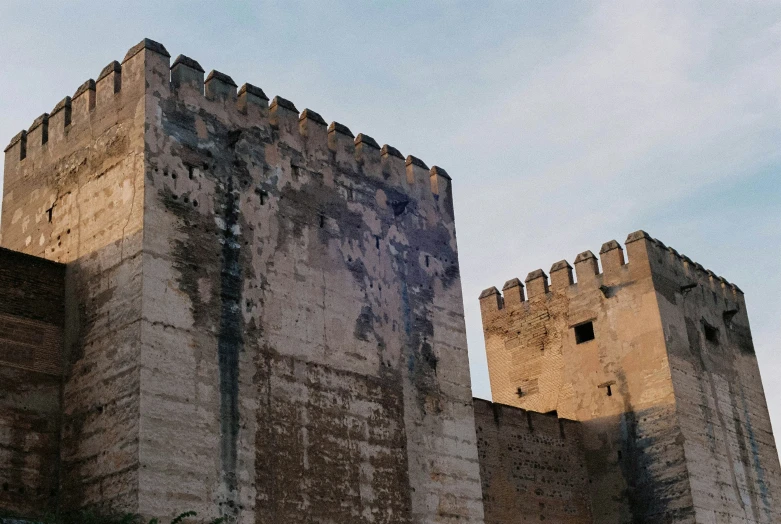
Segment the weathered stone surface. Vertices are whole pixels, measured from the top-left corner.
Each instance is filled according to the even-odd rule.
[[[58,452],[62,347],[62,335],[64,319],[65,269],[63,265],[0,248],[0,509],[30,516],[38,516],[55,510],[58,493]]]
[[[347,127],[301,126],[294,104],[276,96],[269,109],[260,89],[244,89],[237,97],[234,84],[216,73],[204,92],[196,78],[171,84],[168,52],[151,41],[132,49],[121,68],[121,89],[110,97],[73,97],[71,123],[49,119],[53,139],[20,162],[16,144],[7,156],[2,245],[68,264],[67,355],[62,446],[63,504],[68,507],[95,506],[140,512],[148,517],[168,517],[185,507],[205,517],[228,516],[249,522],[483,522],[483,511],[449,176],[429,172],[421,160],[406,166],[401,154],[381,156],[376,147],[357,148]]]
[[[744,295],[720,277],[697,269],[661,243],[649,244],[650,260],[664,334],[668,350],[678,418],[683,437],[693,499],[698,522],[781,522],[781,470],[751,336]]]
[[[168,58],[155,51],[153,43],[144,42],[112,73],[121,74],[121,82],[112,83],[96,99],[94,82],[89,82],[70,103],[70,111],[53,111],[48,120],[48,142],[29,148],[23,160],[13,151],[6,155],[2,231],[2,246],[67,264],[64,340],[65,377],[62,392],[62,422],[60,460],[60,502],[63,508],[84,506],[107,507],[132,511],[138,509],[139,438],[142,269],[142,249],[144,201],[144,124],[146,116],[147,82],[156,87],[154,78],[168,78]],[[114,94],[114,85],[122,88]]]
[[[588,485],[589,481],[583,446],[581,423],[558,418],[555,413],[542,414],[475,398],[475,415],[486,524],[510,524],[518,522],[551,522],[565,524],[592,524]]]
[[[146,254],[150,286],[144,302],[156,305],[145,312],[143,340],[177,339],[184,350],[174,354],[156,353],[142,379],[143,396],[162,409],[155,417],[141,416],[150,439],[170,435],[178,428],[199,439],[198,446],[220,445],[220,454],[207,464],[195,453],[167,463],[151,464],[142,473],[142,494],[163,509],[183,502],[154,499],[165,479],[197,473],[202,483],[185,496],[204,501],[203,512],[214,497],[228,509],[262,522],[299,521],[317,517],[326,522],[421,522],[436,518],[480,521],[482,513],[453,222],[448,193],[435,200],[427,180],[409,180],[392,165],[357,163],[351,132],[334,124],[334,133],[346,135],[346,142],[313,132],[303,133],[280,113],[273,121],[250,118],[194,92],[159,98],[161,121],[147,131]],[[178,383],[199,384],[205,394],[182,395],[162,386],[175,368]],[[175,415],[193,404],[198,415],[184,421]],[[294,110],[294,105],[277,96],[271,106]],[[165,443],[150,440],[150,456]]]
[[[549,292],[530,294],[529,300],[503,300],[499,297],[481,295],[481,307],[494,401],[540,412],[556,411],[560,417],[581,421],[591,490],[591,505],[595,522],[729,522],[760,523],[781,521],[776,505],[781,496],[781,470],[753,350],[743,295],[724,280],[708,273],[641,231],[627,238],[628,264],[615,240],[602,246],[603,272],[599,273],[596,259],[590,251],[579,254],[575,262],[579,282],[573,284],[570,277],[554,280]],[[593,325],[594,340],[576,333],[586,322]]]

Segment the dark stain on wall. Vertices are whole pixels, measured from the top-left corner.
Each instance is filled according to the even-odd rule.
[[[746,326],[737,323],[727,322],[725,320],[727,338],[732,345],[738,349],[741,354],[755,356],[755,349],[753,344],[753,340],[751,336],[750,329]],[[724,308],[728,311],[734,311],[734,309],[728,308]]]
[[[203,111],[199,114],[219,130],[213,141],[201,144],[195,131],[194,117],[186,110],[171,103],[164,128],[180,140],[171,147],[185,166],[198,166],[202,176],[212,179],[214,186],[213,206],[217,218],[200,213],[195,207],[191,193],[186,191],[175,194],[167,187],[158,191],[166,208],[178,216],[178,231],[183,234],[183,240],[176,240],[174,247],[174,266],[179,272],[179,286],[191,300],[193,317],[197,325],[216,331],[218,373],[219,377],[220,475],[223,492],[220,502],[222,514],[239,515],[237,466],[240,423],[239,396],[239,360],[245,344],[245,337],[261,329],[254,317],[252,326],[245,326],[242,310],[243,301],[242,294],[245,280],[254,276],[251,270],[245,269],[249,255],[241,249],[245,243],[242,232],[250,228],[242,219],[240,210],[241,194],[251,186],[251,178],[245,158],[250,137],[239,130],[228,130]],[[198,281],[220,282],[210,291],[210,296],[203,297]],[[195,335],[203,343],[208,344],[208,336]]]
[[[239,355],[250,350],[255,366],[254,385],[259,396],[255,456],[256,522],[296,522],[311,516],[314,506],[323,522],[410,522],[412,518],[405,421],[411,407],[403,402],[410,380],[422,414],[440,412],[433,316],[434,285],[457,286],[459,274],[452,233],[445,224],[431,224],[416,200],[386,181],[362,171],[338,168],[334,152],[318,158],[281,141],[278,128],[230,129],[231,124],[203,111],[195,113],[181,103],[163,102],[163,129],[170,138],[171,153],[185,165],[201,167],[214,186],[214,210],[220,221],[187,205],[188,192],[160,191],[165,208],[179,217],[173,264],[179,271],[179,286],[190,297],[196,326],[196,342],[209,343],[216,333],[219,358],[221,449],[222,476],[228,490],[236,491],[237,441],[243,418],[239,420]],[[339,305],[328,304],[326,281],[339,274],[352,277],[352,290],[363,294],[354,324],[347,326],[364,352],[376,344],[379,369],[371,374],[352,373],[291,356],[264,339],[264,307],[300,307],[301,322],[313,322],[316,308],[338,312]],[[322,275],[323,303],[296,304],[295,292],[285,296],[279,282],[290,278],[290,286],[320,286],[318,273]],[[252,237],[266,209],[273,213],[270,238]],[[405,327],[398,326],[386,306],[401,298]],[[400,359],[388,354],[387,336],[400,339],[403,353]],[[219,271],[220,288],[203,298],[203,281],[215,282]],[[196,133],[196,117],[206,123],[208,141]],[[292,275],[281,274],[281,259],[288,263],[296,256]],[[250,199],[249,209],[260,209],[259,216],[241,213]],[[380,224],[364,222],[367,211],[378,218]],[[358,404],[371,412],[367,419],[355,411]],[[387,206],[379,205],[378,192],[385,192]],[[398,243],[391,232],[393,228],[406,237]],[[321,483],[322,471],[328,471],[331,482]],[[377,255],[385,258],[381,269],[375,265]],[[258,286],[262,289],[248,297],[241,296]],[[291,337],[290,344],[307,343]],[[273,149],[274,164],[266,161]],[[307,265],[299,274],[295,265]],[[378,273],[390,266],[391,274]],[[361,499],[366,488],[371,496]]]
[[[708,399],[708,385],[704,383],[703,377],[706,367],[700,342],[700,336],[696,321],[686,316],[685,321],[687,333],[688,347],[690,351],[690,355],[691,361],[697,371],[697,377],[699,384],[699,404],[706,426],[706,432],[710,454],[716,454],[716,440],[714,422],[714,417]]]
[[[373,335],[376,339],[381,340],[381,337],[376,332],[374,328],[375,322],[379,319],[376,319],[371,307],[368,305],[363,305],[361,311],[355,322],[354,333],[355,338],[361,340],[366,341],[370,341],[369,334]]]
[[[690,360],[697,374],[700,398],[699,403],[706,423],[709,451],[714,458],[718,458],[719,453],[716,433],[718,429],[723,441],[723,446],[729,465],[730,484],[734,493],[735,498],[742,511],[746,510],[745,503],[739,488],[739,484],[734,465],[727,421],[720,402],[714,378],[714,373],[723,376],[735,376],[731,357],[727,355],[720,345],[710,341],[699,331],[709,329],[716,329],[703,318],[697,321],[689,313],[685,316],[688,344],[690,350]],[[709,293],[703,291],[703,299],[707,301]],[[686,314],[687,303],[683,301],[682,306]],[[709,399],[713,402],[715,409],[711,409]],[[751,467],[748,463],[744,461],[744,466]],[[714,296],[714,303],[719,301]]]
[[[222,254],[220,272],[220,295],[221,313],[218,334],[218,350],[220,385],[220,398],[221,460],[223,481],[231,494],[237,490],[236,468],[237,462],[237,446],[239,427],[239,355],[243,346],[243,320],[241,312],[242,283],[242,270],[240,262],[240,250],[241,244],[238,233],[238,198],[233,189],[232,179],[228,179],[227,187],[221,203],[224,220],[224,229],[222,233]],[[228,504],[236,503],[231,500]]]
[[[416,232],[408,236],[409,245],[393,242],[394,249],[397,254],[395,266],[401,286],[401,293],[405,334],[407,338],[406,349],[406,357],[408,372],[415,389],[419,409],[424,413],[436,414],[442,411],[437,369],[438,359],[433,347],[434,331],[432,306],[434,298],[434,281],[439,277],[445,289],[457,281],[458,271],[456,263],[457,255],[450,245],[450,235],[444,225],[440,224],[433,228],[415,228],[411,218],[402,215],[399,219],[408,221],[404,230]],[[444,268],[442,274],[428,270],[420,261],[421,255],[427,253],[435,253]],[[413,201],[412,211],[417,203]]]
[[[737,403],[733,401],[732,406],[732,420],[739,451],[741,464],[750,464],[751,460],[749,456],[749,451],[746,445],[746,437]],[[753,490],[748,493],[752,500],[751,508],[754,520],[760,520],[757,514],[757,510],[759,506],[759,502],[757,499],[757,494]],[[730,384],[729,386],[731,397],[735,399],[734,392],[734,386]],[[755,474],[752,468],[746,468],[746,475],[753,475]]]
[[[679,302],[684,318],[687,337],[683,356],[693,368],[699,397],[696,402],[700,410],[707,440],[707,449],[714,460],[726,462],[726,467],[721,470],[729,475],[728,479],[721,477],[725,489],[731,489],[734,493],[731,498],[735,500],[736,510],[757,521],[767,518],[773,520],[772,507],[765,478],[765,472],[760,460],[759,446],[756,442],[751,420],[752,414],[746,402],[742,381],[744,377],[739,373],[736,359],[754,356],[754,349],[748,327],[732,320],[740,311],[740,304],[714,293],[703,286],[695,293],[684,295],[684,300]],[[717,385],[719,379],[729,388],[729,406],[720,400]],[[737,456],[732,456],[736,453],[732,441],[737,444]],[[752,501],[747,505],[744,494]],[[745,475],[745,484],[742,478],[741,468]],[[758,511],[762,511],[767,515],[759,516]]]
[[[624,373],[620,370],[616,375],[619,393],[624,400],[624,411],[618,419],[619,441],[618,461],[625,485],[621,498],[626,501],[630,514],[629,523],[638,524],[675,522],[695,515],[692,507],[676,507],[680,487],[688,482],[685,467],[678,468],[681,473],[675,474],[676,466],[681,466],[685,458],[670,454],[665,451],[680,440],[680,432],[675,425],[675,407],[660,406],[639,410],[633,408]],[[666,468],[660,468],[659,464],[667,464]]]
[[[770,498],[770,493],[766,482],[764,469],[760,461],[759,445],[756,438],[751,421],[751,417],[749,408],[744,391],[741,385],[740,390],[740,397],[744,414],[748,439],[750,444],[751,460],[749,468],[752,469],[759,489],[759,494],[762,501],[762,509],[771,520],[772,518],[772,506]]]

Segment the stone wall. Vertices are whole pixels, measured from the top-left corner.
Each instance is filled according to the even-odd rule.
[[[277,96],[271,103],[261,89],[214,71],[207,76],[196,61],[180,55],[173,63],[163,45],[145,40],[34,122],[6,147],[2,245],[28,254],[0,253],[0,507],[30,514],[53,508],[107,508],[166,518],[187,507],[205,517],[230,516],[243,523],[316,521],[322,523],[484,522],[497,522],[522,521],[587,522],[590,507],[595,522],[776,522],[781,475],[741,291],[640,231],[627,238],[628,264],[615,240],[602,245],[601,262],[588,250],[575,258],[576,283],[566,260],[528,274],[525,287],[517,278],[482,293],[481,304],[494,400],[509,405],[472,404],[450,178],[444,170],[377,142]]]
[[[300,113],[291,102],[278,97],[270,104],[261,89],[247,84],[239,90],[228,76],[213,71],[206,80],[198,62],[180,55],[169,71],[169,55],[161,45],[147,40],[131,50],[121,65],[115,63],[12,141],[7,152],[2,244],[68,263],[67,378],[64,397],[63,464],[63,507],[103,506],[143,513],[147,517],[169,517],[186,506],[205,517],[236,516],[240,522],[482,522],[483,516],[450,180],[444,170],[424,163],[333,122],[330,127],[311,109]]]
[[[589,482],[580,423],[574,421],[558,418],[555,413],[543,414],[481,400],[475,399],[475,417],[486,524],[514,524],[524,522],[550,522],[560,524],[592,524],[590,507]]]
[[[58,493],[58,466],[62,340],[64,320],[64,265],[0,248],[0,510],[32,516],[55,510]]]
[[[122,64],[111,62],[99,75],[97,81],[91,79],[34,122],[30,129],[17,135],[6,150],[2,226],[2,246],[67,264],[66,276],[65,377],[63,399],[61,507],[102,506],[131,511],[137,510],[139,386],[138,357],[140,343],[142,240],[144,177],[144,129],[146,82],[157,63],[151,59],[166,50],[142,43],[131,50]],[[167,63],[159,73],[167,75]]]
[[[675,410],[675,396],[645,240],[627,242],[629,262],[625,262],[622,248],[613,240],[601,249],[602,273],[594,255],[589,251],[579,254],[575,260],[576,284],[569,264],[564,260],[552,266],[550,278],[539,269],[526,278],[526,291],[518,278],[505,283],[503,297],[492,287],[482,294],[481,304],[493,398],[498,402],[541,412],[556,410],[561,417],[582,421],[594,519],[601,523],[692,521],[693,511],[681,434]],[[578,343],[575,328],[591,321],[595,339]]]
[[[243,522],[482,522],[482,508],[450,182],[446,173],[361,134],[356,138],[343,124],[327,123],[313,110],[298,111],[292,102],[277,97],[270,103],[261,89],[247,84],[238,91],[232,79],[215,71],[205,77],[197,61],[181,56],[173,62],[170,85],[161,86],[147,133],[142,401],[151,408],[141,413],[142,508],[157,515],[191,501],[206,515],[217,501],[224,513],[239,515]],[[163,498],[159,492],[177,479],[189,479]]]
[[[650,259],[671,365],[678,417],[682,431],[693,498],[698,522],[781,523],[781,511],[778,507],[781,495],[781,469],[752,340],[744,295],[738,288],[684,256],[658,242],[652,242]]]

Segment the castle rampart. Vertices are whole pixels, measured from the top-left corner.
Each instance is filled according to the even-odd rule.
[[[75,328],[66,334],[67,366],[62,456],[64,504],[70,507],[104,505],[163,517],[185,506],[205,515],[237,516],[241,522],[295,522],[318,517],[324,522],[425,522],[445,519],[482,523],[482,507],[450,183],[447,172],[352,131],[278,96],[270,102],[262,90],[215,71],[206,76],[197,61],[180,55],[173,63],[162,45],[145,40],[62,103],[42,122],[12,142],[7,152],[2,245],[68,263],[69,306]]]
[[[600,250],[601,272],[597,258],[590,250],[579,254],[574,261],[575,276],[566,260],[552,265],[549,279],[541,269],[528,274],[525,288],[518,279],[507,281],[501,295],[495,287],[485,290],[480,297],[493,397],[495,401],[582,421],[596,522],[666,522],[709,522],[724,518],[743,519],[747,522],[772,522],[777,519],[771,498],[779,488],[778,459],[752,348],[742,291],[641,231],[629,235],[626,241],[628,261],[616,240],[605,243]]]
[[[32,514],[83,508],[137,512],[148,518],[167,518],[184,509],[243,523],[315,522],[328,523],[516,522],[518,518],[573,523],[777,523],[781,472],[750,333],[744,296],[739,288],[641,231],[629,235],[623,248],[616,240],[553,265],[483,292],[480,299],[494,403],[471,399],[451,179],[446,171],[321,116],[250,84],[242,84],[181,54],[173,61],[163,45],[145,39],[13,138],[6,149],[1,245],[0,265],[0,508]]]

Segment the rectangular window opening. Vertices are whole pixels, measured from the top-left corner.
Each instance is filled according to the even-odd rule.
[[[263,205],[265,204],[267,200],[269,195],[267,191],[261,188],[257,187],[255,189],[255,193],[259,196],[260,204]]]
[[[703,321],[704,332],[706,340],[715,344],[719,344],[719,332],[718,328],[714,327]]]
[[[594,340],[595,336],[593,325],[593,322],[587,322],[582,324],[581,324],[574,327],[575,336],[577,345],[591,340]]]

